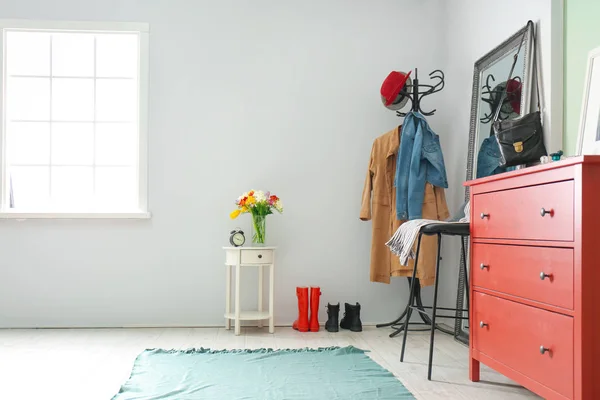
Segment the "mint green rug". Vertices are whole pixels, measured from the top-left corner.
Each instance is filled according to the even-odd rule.
[[[137,357],[130,377],[113,400],[187,400],[193,399],[236,400],[336,400],[385,400],[414,399],[410,392],[389,372],[370,359],[363,350],[352,347],[288,350],[277,351],[273,349],[216,351],[206,349],[176,350],[146,350]]]

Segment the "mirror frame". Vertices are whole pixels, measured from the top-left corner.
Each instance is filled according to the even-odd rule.
[[[521,116],[528,114],[531,108],[533,84],[531,86],[534,69],[532,53],[533,49],[534,32],[530,25],[525,26],[475,62],[474,67],[471,106],[471,111],[467,158],[466,181],[475,179],[474,171],[476,166],[476,148],[478,141],[478,137],[480,97],[480,92],[482,81],[482,73],[487,69],[519,46],[525,33],[525,40],[519,57],[524,56],[524,63],[523,86],[521,96]],[[463,312],[457,310],[462,310],[465,305],[465,283],[463,274],[459,274],[456,307],[456,317],[462,316]],[[463,319],[456,318],[454,336],[456,340],[465,344],[469,345],[469,331],[463,328]],[[467,261],[467,271],[469,271],[470,259],[470,249],[469,238],[464,238]],[[465,187],[465,202],[470,200],[469,187]],[[461,254],[460,260],[461,264],[466,261]]]

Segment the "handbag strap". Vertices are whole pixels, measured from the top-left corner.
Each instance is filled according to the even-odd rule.
[[[499,118],[503,103],[508,94],[508,84],[512,76],[523,44],[528,30],[527,28],[523,34],[517,52],[514,56],[513,62],[506,82],[504,91],[503,91],[499,102],[497,107],[493,121],[495,123]],[[536,38],[533,22],[529,19],[527,26],[532,26],[533,38],[533,61],[534,67],[531,74],[533,77],[533,71],[536,70],[537,62],[537,53],[535,44]],[[537,86],[536,84],[538,105],[538,110],[541,110],[540,105],[540,99],[539,80],[536,73],[536,78]]]
[[[532,25],[533,38],[532,36],[533,43],[532,47],[533,57],[533,68],[531,73],[532,77],[535,71],[535,74],[537,102],[538,111],[542,112],[541,104],[542,98],[540,95],[540,79],[541,75],[539,70],[538,57],[537,52],[538,54],[535,26],[531,20],[527,23]],[[543,121],[543,118],[540,119]]]

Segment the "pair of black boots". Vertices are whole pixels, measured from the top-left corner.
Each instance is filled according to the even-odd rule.
[[[326,330],[329,332],[339,332],[339,327],[355,332],[362,332],[362,323],[360,319],[360,313],[361,307],[359,303],[352,305],[345,303],[345,313],[340,323],[338,323],[339,318],[340,304],[332,305],[328,303],[327,307],[328,319],[325,325]]]

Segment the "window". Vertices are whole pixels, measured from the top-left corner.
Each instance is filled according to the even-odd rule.
[[[2,176],[0,217],[147,217],[146,194],[147,169],[146,162],[147,66],[147,26],[139,24],[59,23],[20,21],[0,21],[2,69],[2,150],[1,162]]]

